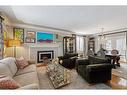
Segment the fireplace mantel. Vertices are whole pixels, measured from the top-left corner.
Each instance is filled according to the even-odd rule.
[[[30,51],[29,55],[30,55],[29,59],[32,60],[36,60],[36,61],[38,64],[37,59],[37,52],[40,51],[53,51],[54,53],[54,58],[58,58],[57,57],[62,55],[62,46],[61,45],[57,43],[55,44],[56,43],[45,44],[41,43],[43,44],[30,44],[29,47],[29,53]]]
[[[30,48],[43,47],[48,47],[46,48],[55,47],[60,47],[60,44],[54,43],[43,43],[41,44],[30,44],[29,47]]]

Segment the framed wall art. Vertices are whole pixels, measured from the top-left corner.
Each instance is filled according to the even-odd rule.
[[[17,39],[21,40],[21,43],[24,43],[24,29],[20,28],[13,28],[13,35],[14,39]]]
[[[49,33],[41,32],[37,32],[37,42],[42,43],[52,43],[53,42],[53,38],[54,38],[53,34]]]
[[[35,43],[36,41],[36,39],[34,38],[26,38],[25,41],[27,43]]]
[[[62,42],[63,40],[63,36],[58,34],[55,34],[54,36],[55,42]]]
[[[26,37],[25,42],[28,43],[35,43],[36,41],[36,32],[32,31],[28,32],[26,32]]]

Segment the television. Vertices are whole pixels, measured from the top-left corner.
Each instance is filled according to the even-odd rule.
[[[42,42],[47,43],[52,43],[53,41],[53,34],[49,33],[41,32],[37,32],[37,42],[44,43]]]

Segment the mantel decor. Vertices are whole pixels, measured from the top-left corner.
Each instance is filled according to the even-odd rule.
[[[21,40],[21,43],[24,43],[24,29],[20,28],[13,28],[13,38],[16,39]]]

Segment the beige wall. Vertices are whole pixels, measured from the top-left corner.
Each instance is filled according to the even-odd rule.
[[[3,16],[5,20],[4,21],[5,27],[5,31],[7,31],[7,39],[13,39],[13,27],[23,28],[25,31],[24,30],[25,34],[27,31],[36,31],[34,32],[38,31],[42,31],[47,32],[45,31],[52,33],[56,34],[56,33],[63,36],[69,36],[72,34],[68,32],[67,31],[55,29],[47,28],[39,26],[36,26],[28,24],[16,24],[11,22],[6,16],[6,15],[0,13],[0,15],[1,15]],[[41,45],[37,43],[34,44],[26,43],[24,45],[23,43],[20,47],[16,47],[16,56],[18,57],[22,56],[28,59],[30,58],[30,51],[29,53],[30,49],[30,46],[34,46],[34,45],[38,47],[39,46]],[[12,47],[6,47],[4,56],[7,57],[11,57],[9,56],[13,57],[14,55],[14,48]],[[60,56],[63,55],[63,43],[61,42],[57,43],[53,43],[53,45],[54,45],[58,46],[58,50],[57,54]],[[52,44],[51,45],[49,44],[44,44],[43,42],[42,46],[45,45],[52,46]]]
[[[44,45],[49,45],[50,47],[50,44],[46,44],[42,43],[44,44],[33,43],[35,44],[31,43],[33,44],[27,43],[23,44],[21,46],[17,47],[16,48],[16,56],[17,58],[22,56],[27,59],[31,58],[30,57],[30,46],[37,46],[37,47],[41,45],[43,46]],[[58,43],[54,43],[54,45],[57,45],[55,46],[59,45],[58,53],[58,57],[59,56],[63,55],[63,42],[62,41]],[[6,50],[6,56],[4,57],[13,56],[14,56],[14,48],[12,47],[7,47]],[[8,39],[13,39],[13,27],[8,27],[7,35]],[[25,31],[24,30],[25,33],[30,30],[31,32],[31,30],[35,31],[39,31],[35,29],[29,29],[29,27],[24,29]],[[59,33],[59,35],[65,36],[69,34],[63,34]],[[51,32],[53,33],[55,32],[49,31],[51,34]],[[39,30],[42,31],[43,33],[43,30]],[[52,47],[52,44],[51,45]]]
[[[65,33],[61,30],[58,30],[46,28],[39,26],[30,25],[26,24],[28,25],[23,24],[25,25],[21,24],[15,24],[11,22],[5,14],[1,13],[0,14],[3,18],[4,16],[4,31],[7,31],[7,39],[13,39],[13,27],[15,27],[24,28],[25,30],[24,32],[26,33],[28,31],[47,31],[51,33],[55,33],[56,35],[56,33],[62,35],[68,35],[68,34],[64,34],[68,32],[65,31]],[[25,43],[26,44],[22,44],[20,47],[16,47],[16,56],[18,57],[22,56],[28,59],[30,58],[30,54],[29,50],[30,52],[30,47],[31,45],[35,45],[38,46],[38,45],[37,43],[33,44],[29,44]],[[14,55],[14,48],[12,47],[7,47],[6,46],[5,51],[4,57],[11,57],[9,56],[13,57]],[[61,45],[58,50],[58,54],[61,55],[63,54],[63,49]],[[61,44],[62,46],[62,42],[60,43],[55,43],[56,45]],[[44,45],[43,43],[42,45]]]

